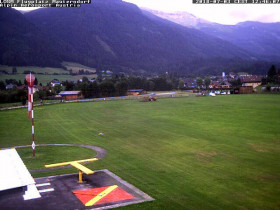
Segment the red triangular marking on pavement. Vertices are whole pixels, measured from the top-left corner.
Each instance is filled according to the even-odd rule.
[[[131,199],[132,199],[135,197],[124,190],[122,188],[118,187],[106,196],[104,197],[96,203],[93,205],[103,204],[105,203],[116,202]],[[82,203],[85,204],[92,199],[105,190],[111,186],[107,186],[107,187],[94,188],[83,190],[79,190],[73,191],[73,192]]]
[[[110,186],[106,186],[108,187],[93,188],[84,190],[77,190],[72,192],[79,198],[79,200],[84,204],[85,204],[100,193],[102,192]]]

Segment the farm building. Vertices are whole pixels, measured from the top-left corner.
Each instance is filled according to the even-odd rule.
[[[240,77],[240,79],[243,87],[244,86],[253,86],[251,87],[255,88],[260,85],[261,85],[262,78],[260,76],[256,76],[252,75],[254,76],[244,76]]]
[[[145,90],[141,89],[131,89],[127,91],[127,94],[130,95],[139,95],[144,94],[147,92]]]
[[[243,86],[239,88],[239,94],[249,94],[253,93],[253,86]]]
[[[62,91],[58,94],[64,99],[62,100],[76,100],[82,98],[82,96],[81,91]]]

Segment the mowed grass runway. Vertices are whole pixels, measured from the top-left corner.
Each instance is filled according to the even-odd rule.
[[[35,107],[35,137],[37,143],[64,143],[89,144],[102,147],[108,151],[108,155],[95,163],[86,165],[93,170],[106,168],[153,197],[155,201],[124,207],[122,209],[280,209],[280,95],[232,95],[230,96],[171,98],[146,103],[132,100],[89,102],[52,105]],[[0,147],[31,144],[31,123],[27,117],[27,109],[0,111]],[[66,161],[72,158],[70,153],[66,156],[56,153],[63,153],[68,148],[62,147],[52,147],[44,152],[44,147],[38,148],[38,157],[41,153],[49,158],[42,158],[42,165],[54,162]],[[83,158],[91,157],[91,153],[85,149],[72,149],[73,158],[77,159],[79,155]],[[34,176],[44,176],[72,172],[77,172],[73,169],[64,169],[45,173],[35,173]],[[29,152],[19,150],[24,159],[30,160]],[[102,137],[96,135],[100,132],[105,133]],[[34,168],[39,168],[38,163],[34,164]],[[28,167],[32,169],[32,160]]]

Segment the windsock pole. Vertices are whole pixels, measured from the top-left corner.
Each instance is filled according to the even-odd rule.
[[[34,75],[32,75],[31,73],[28,75],[26,75],[26,80],[28,83],[28,115],[31,120],[32,130],[32,149],[33,157],[35,157],[35,141],[34,124],[34,118],[33,101],[33,87],[35,79]]]
[[[33,102],[33,86],[31,89],[32,94],[31,95],[31,105],[32,103],[31,107],[32,107],[31,112],[31,116],[32,132],[32,143],[33,157],[35,157],[35,135],[34,131],[35,133],[34,126],[34,117]]]

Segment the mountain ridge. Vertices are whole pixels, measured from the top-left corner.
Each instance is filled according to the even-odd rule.
[[[164,19],[169,20],[178,24],[189,27],[197,28],[197,25],[203,23],[210,24],[211,22],[201,18],[199,18],[192,14],[184,11],[166,12],[161,11],[159,10],[155,10],[143,7],[141,7],[142,10],[147,11],[159,17]]]
[[[30,57],[36,56],[46,60],[40,62],[32,60],[26,61],[30,66],[37,62],[39,66],[46,65],[58,65],[63,61],[68,61],[80,63],[87,66],[94,67],[98,69],[112,69],[117,72],[120,71],[143,70],[147,72],[158,72],[175,71],[185,73],[197,71],[222,71],[228,67],[219,65],[229,63],[231,70],[238,70],[241,64],[245,67],[249,62],[251,66],[254,61],[249,53],[231,43],[207,34],[196,29],[184,27],[166,20],[146,15],[136,5],[118,0],[108,0],[106,1],[94,0],[91,5],[84,5],[79,8],[45,8],[32,11],[24,14],[21,18],[36,29],[36,35],[32,35],[35,42],[42,43],[42,49],[33,51],[33,45],[27,41],[22,43],[25,50],[29,52]],[[23,34],[9,41],[17,43]],[[3,59],[3,55],[7,52],[2,52],[0,56],[2,64],[6,64]],[[19,29],[12,27],[14,35],[18,33]],[[207,61],[211,62],[212,70],[208,68]],[[25,62],[19,61],[10,65],[17,65]],[[6,20],[7,24],[11,24],[13,21]],[[23,56],[18,55],[19,59],[24,59]],[[40,40],[35,40],[37,35]],[[5,45],[1,39],[0,43]],[[28,30],[26,34],[31,33]]]
[[[219,38],[229,42],[243,49],[248,52],[254,57],[260,59],[264,59],[270,61],[276,61],[280,59],[280,57],[277,52],[280,47],[280,22],[268,23],[264,23],[256,21],[246,21],[231,25],[226,25],[208,21],[198,18],[190,13],[184,12],[179,13],[175,12],[170,17],[169,13],[162,12],[158,13],[157,11],[147,10],[154,14],[181,25],[187,27],[195,28],[205,33]],[[189,24],[190,18],[194,19],[193,24]],[[179,16],[184,16],[181,21]]]

